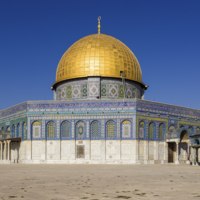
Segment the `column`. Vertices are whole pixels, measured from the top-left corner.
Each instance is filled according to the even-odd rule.
[[[159,149],[159,143],[156,141],[154,141],[154,162],[159,160],[159,154],[158,156],[159,152],[158,147]]]
[[[190,153],[191,155],[190,149],[190,145],[191,145],[188,141],[187,146],[187,158],[186,163],[189,164],[190,164]]]
[[[10,142],[12,141],[8,140],[7,141],[8,147],[7,148],[8,152],[7,156],[8,154],[7,160],[10,160]]]
[[[0,160],[4,159],[3,158],[3,145],[1,140],[0,142],[0,149],[1,147]]]
[[[149,158],[148,154],[149,154],[148,150],[149,146],[148,141],[144,141],[143,145],[144,143],[144,163],[147,163],[148,161],[148,156]]]
[[[6,160],[6,154],[7,148],[6,145],[7,147],[6,143],[8,142],[4,141],[4,160]]]
[[[164,152],[163,159],[163,163],[168,163],[168,143],[166,142],[164,142],[164,146],[163,149],[164,147],[164,151],[163,154]]]
[[[198,165],[198,148],[195,148],[195,165]]]
[[[176,153],[175,164],[179,164],[179,142],[176,142]]]

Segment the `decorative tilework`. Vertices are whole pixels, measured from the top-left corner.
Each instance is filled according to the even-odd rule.
[[[75,129],[76,135],[76,139],[80,140],[84,139],[86,126],[84,122],[82,121],[78,121],[76,124]]]
[[[81,98],[81,86],[79,85],[77,85],[73,87],[72,96],[72,98]]]
[[[87,97],[87,85],[86,84],[82,86],[82,97]]]
[[[93,120],[90,124],[90,131],[91,139],[100,139],[101,138],[101,134],[100,136],[101,132],[101,127],[99,121],[95,120]]]
[[[108,120],[106,124],[106,138],[109,139],[115,139],[116,137],[116,122],[112,120]]]
[[[111,85],[110,83],[109,88],[109,95],[111,98],[115,98],[118,97],[118,85],[117,84],[113,84]]]
[[[62,120],[69,120],[71,123],[71,139],[74,138],[75,126],[74,119],[76,123],[80,120],[85,122],[86,126],[85,133],[90,134],[90,128],[89,123],[94,120],[98,120],[102,122],[100,124],[101,139],[105,139],[106,127],[106,122],[110,119],[115,121],[115,139],[119,139],[119,135],[123,131],[119,128],[121,125],[121,120],[131,118],[131,121],[133,129],[132,133],[135,139],[135,133],[139,134],[138,125],[140,120],[144,120],[144,137],[145,135],[145,130],[148,134],[148,124],[151,122],[155,122],[155,132],[153,136],[153,140],[159,139],[159,127],[160,123],[164,123],[165,127],[164,134],[164,139],[170,126],[174,124],[176,131],[176,135],[171,134],[170,138],[178,138],[182,128],[187,129],[190,135],[195,133],[200,125],[200,111],[192,109],[152,102],[141,100],[118,100],[112,99],[114,100],[100,100],[54,101],[37,101],[27,102],[17,106],[12,111],[11,107],[6,110],[0,111],[0,131],[3,126],[4,132],[9,125],[12,133],[12,125],[15,125],[15,130],[12,137],[16,137],[17,129],[17,124],[20,123],[20,128],[18,132],[21,137],[22,133],[22,123],[25,122],[21,119],[26,119],[27,123],[27,139],[30,139],[31,127],[30,118],[32,122],[38,120],[42,122],[42,126],[40,139],[45,139],[45,133],[46,129],[45,125],[45,121],[55,120],[56,124],[56,139],[59,139],[59,132],[60,134],[59,126]],[[88,139],[89,135],[84,135],[84,139]],[[137,116],[137,125],[136,122],[136,114],[139,118]],[[27,114],[28,118],[25,117]]]
[[[79,99],[90,98],[88,99],[99,97],[109,99],[109,98],[114,99],[112,98],[117,99],[124,98],[124,88],[126,91],[126,98],[141,98],[141,94],[144,92],[140,85],[136,83],[127,80],[124,85],[120,79],[112,79],[106,78],[108,79],[96,77],[90,77],[85,79],[69,81],[58,86],[56,90],[56,99],[59,100],[65,100],[73,98],[74,99]],[[100,87],[101,89],[101,95],[100,92]],[[81,93],[78,91],[81,90]]]
[[[70,121],[66,120],[65,120],[61,122],[60,129],[60,135],[61,139],[69,139],[71,136],[71,125]]]
[[[121,124],[122,129],[121,127],[122,131],[122,138],[124,139],[131,138],[131,122],[128,120],[124,120]]]
[[[72,86],[71,85],[67,85],[66,88],[66,95],[67,99],[71,99],[72,97]]]

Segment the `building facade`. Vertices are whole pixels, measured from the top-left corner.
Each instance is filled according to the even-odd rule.
[[[126,164],[149,163],[198,163],[199,150],[196,148],[200,142],[200,110],[196,110],[177,106],[148,101],[144,100],[144,93],[147,87],[142,80],[142,73],[138,60],[129,48],[120,41],[111,36],[100,33],[100,21],[98,27],[98,33],[84,37],[73,44],[63,55],[58,65],[56,73],[56,80],[52,87],[55,99],[47,101],[29,101],[0,111],[0,163],[91,163],[95,164],[118,163]]]

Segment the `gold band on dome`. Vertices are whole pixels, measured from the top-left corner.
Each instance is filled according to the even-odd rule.
[[[142,83],[142,74],[141,69],[136,57],[132,52],[127,46],[117,39],[111,36],[103,34],[94,34],[82,38],[76,42],[65,52],[60,61],[57,68],[56,79],[56,83],[66,80],[85,77],[94,76],[121,78],[120,71],[124,71],[126,75],[125,79],[131,80]]]

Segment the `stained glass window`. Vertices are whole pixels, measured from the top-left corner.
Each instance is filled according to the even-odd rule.
[[[61,133],[59,134],[61,134],[61,138],[67,138],[65,139],[70,138],[70,128],[71,126],[69,121],[63,121],[61,125],[61,130],[60,128]]]
[[[164,135],[163,136],[164,132],[164,124],[162,122],[159,126],[158,139],[161,140],[162,140]]]
[[[153,123],[151,123],[149,124],[148,135],[148,139],[153,139],[154,135],[154,127],[155,127]]]
[[[111,139],[115,138],[115,122],[111,120],[107,122],[106,125],[106,134],[107,138]]]
[[[55,122],[51,121],[47,123],[47,138],[50,139],[54,139],[55,137]]]
[[[100,137],[100,127],[99,122],[95,120],[96,121],[92,121],[90,125],[90,131],[91,137],[92,139],[96,139]]]
[[[145,125],[144,121],[141,121],[139,124],[139,137],[140,139],[144,139],[144,133]]]
[[[130,138],[131,136],[131,122],[127,120],[126,120],[122,122],[122,138]]]
[[[36,121],[32,123],[32,137],[36,139],[41,137],[41,122],[37,121]]]

